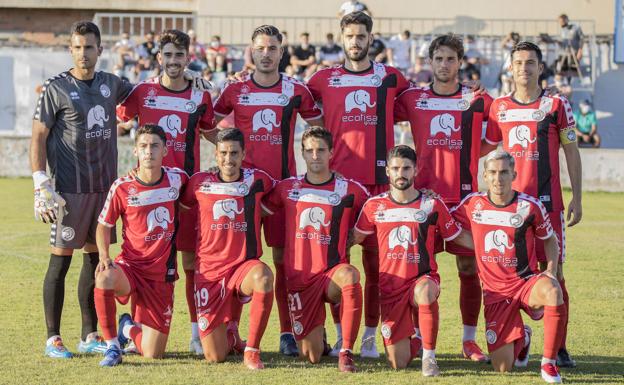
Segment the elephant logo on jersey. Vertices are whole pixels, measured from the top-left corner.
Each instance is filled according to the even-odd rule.
[[[509,132],[509,148],[513,148],[516,144],[519,145],[525,149],[528,148],[529,143],[534,143],[537,139],[537,137],[531,139],[531,131],[529,127],[525,125],[520,125],[512,128]]]
[[[253,117],[252,120],[253,127],[252,130],[255,133],[259,131],[262,128],[266,129],[268,132],[272,132],[273,127],[278,127],[282,124],[277,124],[277,117],[275,111],[268,108],[256,112]]]
[[[158,124],[165,132],[170,134],[172,138],[176,138],[178,134],[184,134],[186,131],[186,129],[182,129],[182,122],[180,117],[175,114],[167,115],[160,118]]]
[[[299,225],[299,229],[302,230],[308,226],[312,226],[316,231],[319,231],[321,226],[326,227],[330,225],[330,222],[325,222],[325,211],[320,207],[310,207],[312,208],[307,208],[300,214]]]
[[[434,117],[430,123],[430,136],[433,137],[442,132],[445,136],[450,137],[453,132],[457,132],[462,128],[459,126],[455,127],[455,117],[448,113],[444,113]]]
[[[357,90],[349,93],[345,98],[345,111],[348,113],[355,109],[359,109],[362,113],[366,112],[367,107],[374,107],[377,103],[371,103],[370,99],[370,95],[367,91],[363,90]]]
[[[235,219],[236,215],[240,214],[245,210],[242,208],[238,210],[238,203],[236,199],[228,198],[230,199],[218,200],[213,204],[213,218],[215,221],[224,216],[228,217],[231,221]]]
[[[88,130],[92,129],[96,126],[105,127],[105,122],[109,121],[109,116],[106,115],[104,108],[100,105],[96,105],[89,110],[87,116],[87,126]]]
[[[389,249],[391,250],[400,245],[403,249],[408,250],[409,245],[416,245],[417,239],[412,239],[412,232],[410,228],[405,225],[401,225],[391,230],[389,236]]]
[[[494,249],[499,251],[500,255],[504,255],[506,249],[511,249],[515,246],[510,241],[507,234],[503,230],[499,229],[488,232],[485,236],[485,252],[487,253]]]
[[[171,217],[168,208],[161,206],[154,209],[148,214],[147,219],[148,232],[150,232],[156,228],[160,227],[165,230],[167,230],[169,224],[173,222],[173,218]]]

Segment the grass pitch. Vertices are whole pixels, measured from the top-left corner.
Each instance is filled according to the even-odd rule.
[[[438,256],[442,281],[440,328],[437,350],[442,376],[434,379],[424,379],[420,372],[420,360],[414,361],[407,371],[390,370],[383,356],[378,360],[358,360],[359,373],[352,375],[338,374],[336,359],[326,357],[320,365],[312,366],[296,359],[282,357],[278,353],[279,329],[275,307],[262,343],[263,359],[267,367],[264,371],[252,373],[242,366],[240,356],[230,358],[225,364],[211,365],[187,352],[190,335],[183,279],[177,284],[175,310],[166,360],[148,360],[138,356],[125,357],[123,365],[115,368],[98,368],[99,356],[77,355],[73,360],[54,360],[43,356],[46,336],[41,291],[49,257],[49,226],[34,222],[32,214],[32,182],[27,179],[0,179],[0,329],[0,384],[307,384],[405,384],[424,383],[447,384],[542,384],[539,367],[542,345],[542,323],[528,321],[535,331],[529,368],[506,375],[494,374],[489,365],[471,363],[460,358],[461,323],[458,306],[458,280],[453,257],[443,253]],[[621,261],[624,248],[624,194],[588,193],[584,197],[584,218],[580,225],[567,231],[568,261],[565,266],[565,274],[571,297],[571,315],[567,347],[579,365],[576,369],[562,370],[564,382],[582,384],[624,384],[624,269]],[[77,252],[67,277],[65,304],[62,322],[62,332],[66,346],[75,353],[80,336],[80,319],[76,291],[82,256]],[[481,314],[478,335],[478,343],[485,348],[483,318]],[[329,342],[336,340],[329,315],[327,326]],[[248,308],[245,307],[241,328],[243,338],[246,333]],[[360,268],[360,248],[356,246],[352,260]],[[270,264],[270,249],[262,259]],[[380,335],[377,348],[383,351]],[[113,254],[120,248],[116,244]]]

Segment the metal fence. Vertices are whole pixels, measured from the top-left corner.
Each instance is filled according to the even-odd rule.
[[[94,21],[100,28],[102,40],[109,42],[117,40],[122,33],[128,33],[132,36],[144,36],[147,32],[152,31],[158,32],[167,29],[178,29],[186,31],[195,28],[195,15],[188,13],[115,13],[103,13],[99,12],[94,15]]]

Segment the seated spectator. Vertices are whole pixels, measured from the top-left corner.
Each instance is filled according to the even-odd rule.
[[[599,135],[597,132],[597,122],[596,115],[589,100],[584,100],[579,103],[579,109],[574,111],[574,116],[576,124],[575,130],[578,138],[579,146],[590,145],[596,148],[600,147],[601,140]]]
[[[375,62],[382,63],[387,63],[387,57],[386,46],[382,38],[380,33],[375,33],[374,38],[369,48],[368,55],[370,60]]]
[[[563,73],[556,73],[554,76],[554,85],[558,90],[559,93],[564,96],[569,100],[571,100],[573,91],[571,86],[569,83],[568,78],[564,77]]]
[[[130,37],[128,33],[123,33],[120,40],[114,44],[112,51],[117,55],[117,62],[115,66],[116,74],[122,76],[127,76],[126,71],[126,67],[130,66],[133,67],[137,63],[137,59],[136,48]]]
[[[363,12],[367,14],[372,17],[372,14],[368,8],[365,4],[359,1],[355,0],[351,0],[343,3],[340,8],[338,14],[338,18],[342,19],[346,15],[353,12]]]
[[[190,61],[188,67],[190,70],[201,72],[208,66],[206,58],[206,51],[204,45],[198,41],[196,34],[194,30],[190,30],[186,33],[189,35],[191,41],[190,42],[189,51]]]
[[[464,58],[460,72],[460,78],[463,80],[481,80],[481,66],[489,63],[480,50],[477,49],[474,36],[470,35],[466,38],[465,47],[465,53]]]
[[[326,44],[322,46],[319,50],[318,55],[318,62],[322,65],[326,67],[330,67],[338,64],[342,64],[344,61],[343,49],[338,45],[334,42],[334,36],[331,32],[326,35]]]
[[[309,33],[305,32],[300,35],[301,44],[295,47],[291,59],[291,63],[298,77],[302,79],[309,77],[316,71],[316,49],[313,45],[309,44]]]
[[[157,56],[159,49],[157,42],[155,40],[155,33],[151,31],[145,34],[145,42],[138,47],[138,55],[137,70],[139,74],[139,80],[143,80],[149,77],[156,76],[159,71],[158,71],[157,67],[159,67]]]
[[[283,53],[279,64],[278,69],[280,73],[286,72],[286,70],[290,65],[293,48],[288,42],[288,35],[286,31],[282,31],[282,43]]]
[[[412,56],[415,52],[415,42],[410,38],[411,36],[410,31],[406,30],[401,33],[393,37],[388,43],[387,47],[388,51],[387,55],[391,65],[400,70],[403,74],[407,74],[407,71],[412,67]]]
[[[219,35],[214,35],[211,40],[210,44],[206,50],[206,56],[208,65],[212,70],[214,72],[223,72],[228,70],[227,66],[227,62],[228,48],[221,43],[221,39]]]
[[[411,82],[420,87],[423,87],[429,84],[433,81],[433,73],[426,63],[424,57],[417,57],[414,65],[412,69],[408,73],[408,78]]]

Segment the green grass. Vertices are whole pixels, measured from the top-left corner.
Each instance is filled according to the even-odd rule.
[[[527,369],[504,375],[493,373],[488,365],[475,364],[459,358],[461,327],[458,305],[458,282],[454,259],[443,253],[438,259],[442,281],[440,304],[441,318],[437,352],[443,376],[435,379],[421,378],[419,359],[406,371],[390,370],[384,360],[358,360],[360,374],[344,375],[337,372],[335,359],[324,359],[321,364],[314,367],[296,359],[284,358],[277,354],[279,330],[275,308],[262,344],[263,357],[268,370],[253,374],[242,367],[240,357],[232,357],[226,364],[210,365],[186,352],[190,335],[183,280],[176,287],[176,305],[166,359],[155,361],[136,356],[128,357],[119,368],[102,369],[97,366],[100,357],[79,355],[72,360],[53,360],[44,357],[45,327],[42,308],[42,282],[47,267],[49,251],[47,244],[49,227],[32,219],[32,181],[25,179],[0,179],[1,222],[0,229],[0,384],[90,383],[95,384],[329,384],[342,383],[408,384],[419,383],[454,384],[540,384],[539,363],[542,346],[542,323],[530,322],[534,332],[531,363]],[[624,194],[592,193],[584,196],[584,217],[582,223],[567,232],[569,261],[565,267],[568,286],[572,299],[568,346],[579,368],[563,371],[565,382],[581,384],[607,384],[624,383],[624,270],[622,266]],[[73,352],[80,336],[80,322],[76,288],[82,257],[77,253],[68,274],[62,328],[65,343]],[[483,319],[481,315],[477,342],[484,346]],[[335,338],[333,327],[328,323],[329,341],[333,342]],[[243,336],[247,328],[245,308],[241,329]],[[352,257],[359,268],[359,246]],[[270,254],[262,258],[270,264]]]

